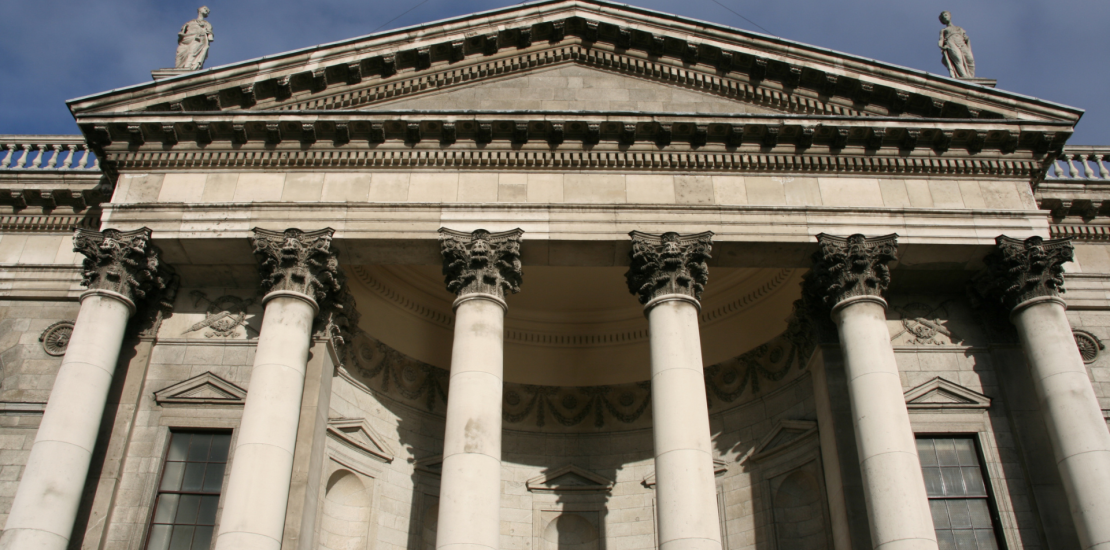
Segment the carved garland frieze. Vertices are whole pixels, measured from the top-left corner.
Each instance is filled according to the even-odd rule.
[[[506,293],[519,293],[523,276],[520,255],[520,244],[523,231],[519,229],[496,233],[480,230],[469,233],[443,228],[439,229],[444,276],[447,290],[459,296],[474,294],[489,294],[503,299]]]
[[[1045,240],[1036,236],[1023,240],[1002,236],[996,239],[996,248],[984,259],[987,269],[974,279],[969,289],[975,302],[993,308],[1000,308],[1007,313],[1020,303],[1039,297],[1055,297],[1065,292],[1063,264],[1073,260],[1073,246],[1068,239]]]
[[[632,238],[632,247],[630,251],[630,267],[625,275],[630,293],[636,295],[641,304],[646,304],[655,298],[669,294],[683,294],[699,300],[708,280],[708,267],[706,263],[711,257],[713,232],[686,235],[670,232],[659,235],[634,231],[629,234]]]
[[[647,419],[651,401],[650,382],[600,386],[568,387],[505,383],[503,395],[503,419],[508,425],[544,427],[550,425],[566,427],[598,428],[625,425],[639,426]],[[439,414],[444,413],[448,396],[449,378],[448,371],[411,358],[383,344],[364,332],[356,330],[352,337],[352,345],[341,350],[342,372],[368,391],[379,392],[399,401]],[[740,356],[706,367],[705,382],[710,404],[719,410],[747,395],[757,395],[765,388],[760,384],[780,382],[802,371],[815,348],[815,342],[804,318],[793,316],[783,334]]]
[[[818,237],[819,250],[812,255],[813,267],[803,280],[803,300],[811,315],[815,315],[819,318],[826,318],[835,305],[846,299],[858,296],[881,296],[890,283],[890,272],[887,263],[896,260],[897,234],[870,238],[857,234],[844,238],[821,233]]]

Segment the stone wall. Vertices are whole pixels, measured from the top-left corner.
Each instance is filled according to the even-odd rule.
[[[409,171],[337,172],[252,172],[123,174],[119,181],[113,203],[200,203],[294,201],[313,202],[468,203],[651,204],[807,206],[974,209],[1038,209],[1027,182],[1020,180],[941,179],[706,175],[647,175],[610,173],[466,172],[443,170],[432,172]]]
[[[39,339],[45,329],[60,321],[73,321],[76,317],[78,304],[69,301],[49,302],[15,301],[0,301],[0,427],[0,524],[5,522],[32,444],[62,358],[48,354]]]

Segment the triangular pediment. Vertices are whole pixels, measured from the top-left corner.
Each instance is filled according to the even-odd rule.
[[[367,108],[395,110],[442,110],[588,111],[737,114],[742,113],[771,114],[786,112],[736,99],[607,70],[573,63],[564,63],[550,68],[497,79],[479,80],[470,85],[405,95],[397,99],[388,99],[375,103]]]
[[[728,465],[725,461],[718,459],[713,459],[714,474],[717,478],[728,471]],[[654,471],[644,478],[641,483],[646,487],[654,487],[656,484],[656,475]]]
[[[907,408],[911,410],[916,409],[988,409],[991,401],[990,397],[940,377],[937,377],[904,393]]]
[[[210,372],[206,372],[202,374],[170,386],[154,393],[155,400],[159,405],[174,404],[211,405],[243,405],[246,397],[246,390]]]
[[[190,112],[261,110],[339,110],[376,109],[409,103],[425,105],[439,94],[461,100],[477,83],[490,82],[489,89],[500,89],[512,79],[541,73],[551,67],[578,66],[597,71],[591,75],[620,75],[626,85],[632,80],[644,81],[641,90],[667,89],[713,97],[716,105],[752,105],[764,112],[849,116],[890,115],[937,118],[993,118],[1077,122],[1081,110],[931,74],[746,31],[600,0],[546,0],[328,44],[210,69],[72,100],[68,103],[75,116],[131,111]],[[609,109],[618,110],[615,99],[587,98],[581,101],[609,102]],[[640,110],[667,113],[667,106],[644,106]],[[572,105],[559,110],[585,108]]]
[[[394,458],[394,452],[382,436],[363,419],[353,418],[334,418],[328,420],[327,431],[328,436],[345,447],[367,457],[386,463],[392,462]]]
[[[571,464],[554,470],[528,480],[526,485],[528,490],[536,492],[597,492],[608,491],[613,486],[614,482],[592,472]]]
[[[817,433],[818,426],[815,421],[793,420],[782,420],[763,438],[748,457],[746,461],[757,462],[781,454],[793,448]]]

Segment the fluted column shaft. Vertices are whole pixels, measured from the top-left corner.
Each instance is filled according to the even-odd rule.
[[[638,295],[649,321],[654,454],[658,513],[659,545],[662,550],[720,550],[721,542],[712,451],[698,321],[700,294],[709,277],[705,262],[710,257],[712,233],[683,236],[673,233],[656,235],[634,232],[630,271],[627,276],[630,292]]]
[[[246,401],[231,460],[230,478],[223,499],[220,526],[215,548],[219,550],[280,550],[283,535],[306,370],[314,323],[320,310],[320,302],[331,303],[345,290],[331,244],[332,229],[307,233],[293,228],[281,233],[254,229],[254,254],[260,260],[263,284],[269,290],[264,299],[265,307]]]
[[[896,235],[868,239],[861,235],[842,238],[822,234],[818,236],[820,249],[814,256],[814,267],[804,283],[805,297],[814,315],[830,314],[836,326],[843,357],[873,549],[890,550],[934,550],[938,548],[924,480],[885,315],[886,303],[880,295],[890,282],[886,263],[895,259]]]
[[[83,283],[91,289],[82,295],[78,316],[11,508],[0,543],[2,549],[65,550],[69,544],[106,403],[129,319],[137,311],[134,299],[163,289],[165,281],[157,275],[157,249],[149,243],[150,231],[145,229],[126,233],[79,231],[75,237],[75,251],[86,254]],[[113,275],[111,280],[104,276],[107,271]]]
[[[1002,236],[997,239],[998,249],[984,260],[989,269],[978,285],[980,293],[1009,312],[1029,364],[1033,383],[1081,545],[1083,549],[1110,550],[1110,435],[1065,312],[1066,303],[1059,295],[1063,289],[1063,264],[1073,259],[1072,245],[1066,240],[1044,241],[1037,236],[1023,241]]]
[[[456,550],[495,550],[499,547],[500,521],[504,317],[507,307],[503,298],[506,293],[517,292],[522,279],[519,257],[520,230],[494,234],[481,230],[469,233],[440,229],[446,287],[458,296],[454,304],[455,320],[441,475],[436,548]]]

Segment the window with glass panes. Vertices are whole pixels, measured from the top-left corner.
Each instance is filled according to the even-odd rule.
[[[986,480],[974,439],[967,437],[928,437],[917,439],[917,445],[936,533],[940,550],[991,550],[999,548],[994,527],[991,502],[987,491]]]
[[[165,459],[147,545],[147,550],[208,550],[211,544],[222,483],[228,456],[231,435],[227,433],[175,431],[171,433],[171,439]]]

